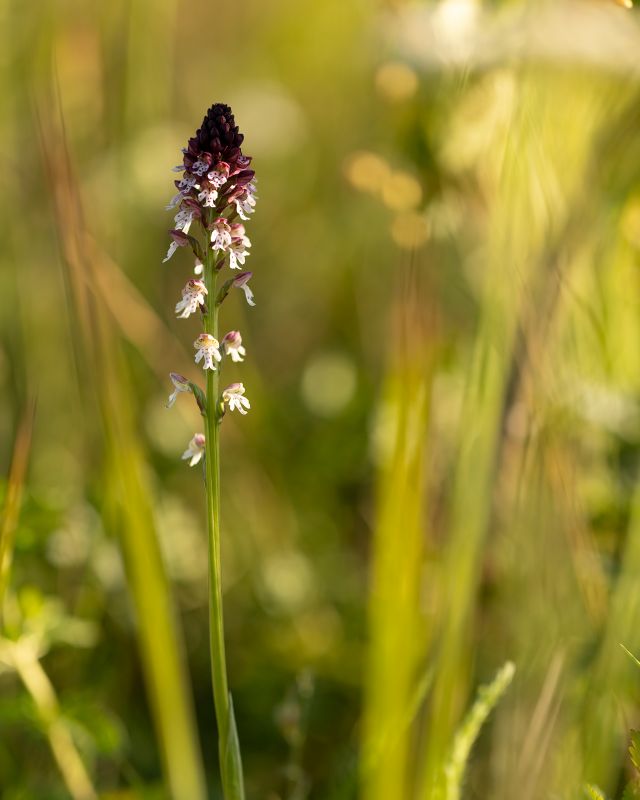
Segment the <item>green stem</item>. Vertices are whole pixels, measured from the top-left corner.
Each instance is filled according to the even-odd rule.
[[[206,434],[206,481],[209,567],[209,613],[211,669],[215,708],[219,732],[221,752],[226,739],[228,712],[228,691],[223,624],[220,555],[220,482],[219,455],[219,422],[217,409],[219,389],[218,371],[208,370],[206,386],[207,397]],[[215,303],[216,280],[211,257],[208,253],[205,266],[205,279],[208,291],[209,304],[205,322],[205,332],[217,338],[217,309]]]
[[[226,663],[221,582],[220,531],[220,458],[219,435],[221,416],[219,405],[219,370],[207,370],[206,455],[206,478],[209,574],[209,627],[211,670],[214,702],[219,738],[219,757],[223,790],[225,800],[242,800],[243,796],[241,768],[229,693]],[[205,332],[218,339],[218,308],[215,301],[217,277],[211,250],[208,249],[205,261],[205,281],[208,292],[208,311],[205,317]]]

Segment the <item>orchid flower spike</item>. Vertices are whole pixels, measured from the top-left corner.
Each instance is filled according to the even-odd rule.
[[[253,294],[248,284],[253,273],[241,271],[250,251],[251,243],[240,220],[248,221],[256,205],[255,171],[250,168],[252,159],[242,152],[243,136],[235,122],[231,107],[215,102],[207,111],[201,124],[182,150],[182,164],[175,168],[174,185],[177,192],[167,206],[175,216],[166,262],[180,248],[187,248],[195,258],[195,274],[191,274],[175,307],[177,317],[184,319],[201,311],[202,331],[194,342],[195,360],[206,372],[206,389],[175,372],[170,375],[174,388],[166,406],[173,407],[180,393],[192,393],[204,420],[204,433],[195,433],[181,457],[192,466],[202,463],[204,468],[209,545],[209,606],[210,626],[217,625],[218,634],[223,637],[220,602],[220,508],[216,499],[220,491],[218,427],[226,409],[245,415],[250,408],[243,383],[232,383],[221,392],[218,370],[222,369],[223,352],[234,362],[243,362],[246,352],[238,330],[230,330],[219,343],[217,338],[219,325],[218,310],[232,287],[241,288],[249,305],[254,306]],[[228,721],[217,730],[224,786],[236,798],[243,794],[241,760],[230,696],[220,698],[216,683],[214,694],[216,716]],[[226,675],[224,647],[211,648],[212,675]]]

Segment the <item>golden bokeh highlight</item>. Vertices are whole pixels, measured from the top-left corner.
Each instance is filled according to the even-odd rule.
[[[353,154],[345,166],[345,175],[352,186],[358,190],[377,194],[381,192],[391,175],[391,168],[379,155],[368,151],[360,151]]]
[[[419,84],[417,74],[410,66],[402,62],[390,61],[381,65],[375,73],[375,86],[379,93],[386,99],[392,102],[400,102],[410,99],[416,92]]]
[[[394,242],[403,249],[412,249],[420,246],[427,240],[429,233],[429,226],[426,216],[415,210],[423,203],[424,195],[420,182],[411,174],[402,170],[395,170],[378,154],[367,151],[360,151],[353,154],[345,165],[345,175],[350,184],[358,190],[369,193],[379,198],[387,208],[396,214],[391,224],[391,235]]]
[[[429,221],[425,215],[413,212],[413,213],[399,215],[393,221],[391,225],[391,235],[394,242],[403,249],[415,249],[421,246],[428,240],[430,231]]]
[[[395,211],[406,211],[416,208],[421,202],[423,198],[422,188],[416,178],[404,171],[395,171],[384,185],[382,191],[382,199],[386,206]]]

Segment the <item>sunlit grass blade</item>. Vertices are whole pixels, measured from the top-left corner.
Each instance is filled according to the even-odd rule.
[[[14,445],[8,479],[5,500],[0,519],[0,620],[2,617],[2,606],[10,575],[15,536],[20,510],[30,453],[33,423],[35,411],[35,402],[31,402],[24,411],[18,429]]]
[[[129,586],[136,612],[141,661],[170,793],[173,800],[204,800],[206,791],[181,633],[156,533],[153,512],[154,501],[145,477],[144,460],[136,427],[131,415],[132,401],[125,367],[118,354],[119,344],[96,286],[93,271],[96,267],[81,224],[81,204],[59,119],[48,111],[55,103],[48,102],[39,104],[41,121],[48,131],[40,140],[46,162],[49,166],[69,294],[73,301],[69,309],[78,350],[81,389],[94,409],[104,448],[104,467],[102,477],[105,519],[108,529],[117,531],[125,563]],[[73,227],[66,224],[69,219],[75,220]]]
[[[123,552],[129,587],[132,594],[138,620],[138,636],[146,681],[172,797],[188,800],[205,797],[203,774],[198,749],[193,712],[184,663],[184,650],[155,529],[150,491],[145,481],[142,456],[135,441],[134,428],[127,412],[126,390],[122,388],[123,375],[108,370],[110,387],[105,389],[105,404],[103,418],[106,452],[104,475],[107,521],[118,534]]]
[[[499,444],[501,415],[507,370],[517,317],[517,307],[498,290],[493,297],[487,299],[468,381],[467,395],[463,412],[464,428],[461,432],[460,452],[457,460],[449,544],[443,560],[440,584],[445,595],[438,600],[441,613],[442,639],[436,664],[432,706],[426,728],[425,743],[427,751],[420,783],[420,797],[425,800],[432,797],[450,740],[467,697],[470,661],[468,635],[482,561],[481,555],[491,510],[491,485]]]
[[[25,640],[14,642],[6,641],[2,643],[3,655],[12,664],[33,701],[40,724],[47,738],[55,761],[72,800],[97,800],[98,795],[71,735],[69,728],[62,716],[56,692],[29,641]]]
[[[591,676],[591,683],[586,705],[585,728],[585,760],[589,778],[603,785],[610,785],[616,771],[611,757],[612,743],[617,740],[618,748],[623,749],[626,733],[619,723],[620,700],[629,702],[634,695],[633,686],[637,685],[638,677],[636,672],[629,669],[631,661],[620,654],[620,648],[638,665],[638,660],[630,650],[640,647],[638,628],[640,617],[640,590],[637,577],[640,571],[640,487],[634,496],[620,573],[613,590],[606,627],[601,642],[599,655]]]
[[[378,503],[372,557],[369,615],[369,642],[361,780],[363,797],[367,800],[384,800],[409,797],[412,727],[407,724],[407,712],[413,706],[424,647],[423,619],[419,610],[418,593],[423,561],[425,513],[425,454],[431,384],[431,364],[415,299],[408,294],[401,298],[397,321],[399,332],[394,341],[399,343],[389,367],[377,432],[379,460]],[[401,328],[400,315],[405,313],[405,329]]]
[[[620,644],[620,646],[624,652],[628,655],[637,666],[640,667],[640,660],[634,655],[622,644]]]

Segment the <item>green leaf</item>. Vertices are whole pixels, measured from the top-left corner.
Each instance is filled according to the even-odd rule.
[[[225,800],[244,800],[245,795],[244,788],[241,756],[238,736],[231,694],[229,694],[229,710],[227,726],[227,739],[224,757],[224,768],[223,775]]]
[[[218,293],[216,300],[216,306],[220,306],[228,294],[231,288],[235,278],[230,278],[223,284]]]
[[[196,257],[204,264],[205,258],[204,253],[200,243],[196,237],[187,234],[186,236],[191,246],[193,252]]]
[[[202,389],[199,386],[192,382],[189,382],[189,385],[193,393],[202,416],[206,416],[207,409],[207,405],[206,396]]]
[[[631,739],[629,749],[629,753],[633,764],[636,770],[640,773],[640,731],[634,730],[632,729],[630,733]]]

